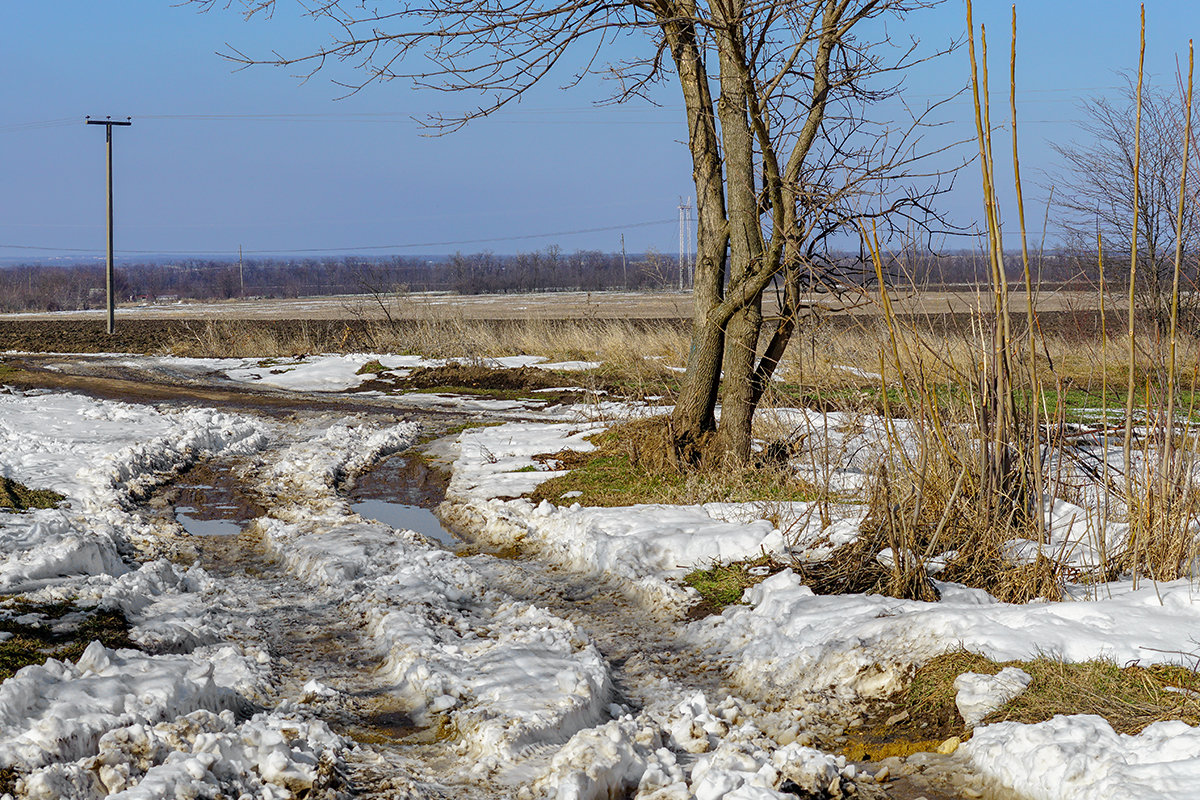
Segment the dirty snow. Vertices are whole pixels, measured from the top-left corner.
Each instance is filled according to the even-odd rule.
[[[533,606],[509,600],[488,589],[483,577],[465,562],[419,534],[362,521],[333,490],[339,474],[354,472],[354,466],[410,445],[417,435],[416,425],[402,424],[377,430],[336,426],[323,437],[298,444],[280,454],[258,477],[262,491],[276,497],[275,519],[260,521],[261,532],[293,572],[319,589],[344,597],[345,611],[365,618],[368,630],[387,655],[383,670],[405,712],[420,724],[435,724],[440,716],[451,720],[475,758],[475,768],[484,773],[509,766],[528,748],[548,742],[555,743],[606,718],[612,691],[606,663],[584,634],[571,624]]]
[[[235,715],[246,715],[268,679],[270,659],[265,653],[221,642],[222,623],[209,615],[204,595],[215,587],[201,569],[186,570],[159,559],[140,564],[130,558],[137,542],[150,535],[129,511],[138,494],[203,457],[249,455],[266,445],[266,431],[260,422],[211,410],[167,411],[64,394],[11,392],[0,395],[0,472],[33,488],[51,488],[67,496],[59,508],[0,514],[0,587],[7,593],[25,592],[31,602],[69,601],[84,609],[121,609],[132,624],[131,638],[150,652],[110,649],[93,641],[74,665],[53,659],[21,669],[0,686],[0,766],[18,771],[17,793],[29,798],[156,797],[253,793],[280,800],[315,786],[319,763],[326,772],[336,764],[345,745],[322,724],[266,710],[238,724]]]
[[[761,706],[799,710],[815,702],[883,696],[901,687],[909,667],[960,646],[1000,661],[1050,655],[1069,660],[1192,664],[1200,627],[1195,585],[1185,580],[1133,588],[1129,580],[1073,586],[1067,601],[1003,604],[984,592],[940,582],[941,603],[923,603],[871,596],[818,596],[787,570],[746,591],[743,604],[685,626],[685,639],[744,697],[688,691],[668,681],[638,690],[658,698],[637,710],[623,703],[609,664],[582,628],[538,604],[514,599],[490,585],[484,571],[416,532],[398,530],[355,514],[339,490],[355,473],[416,441],[415,425],[328,418],[284,425],[212,410],[151,408],[45,392],[0,394],[0,474],[68,497],[60,508],[0,515],[0,590],[43,602],[70,600],[83,608],[120,609],[143,652],[90,645],[78,662],[25,667],[0,685],[0,767],[16,768],[22,798],[259,796],[271,800],[302,796],[329,779],[350,746],[303,704],[260,705],[276,669],[269,654],[237,640],[230,586],[203,570],[148,557],[157,534],[133,511],[141,496],[199,459],[216,455],[240,461],[243,477],[271,507],[251,528],[297,579],[361,624],[380,657],[379,677],[405,714],[419,724],[454,731],[447,748],[481,780],[498,780],[518,797],[588,800],[624,795],[646,800],[778,800],[801,792],[830,793],[866,777],[843,759],[806,747],[798,721],[774,721]],[[816,559],[858,535],[862,506],[649,505],[606,510],[515,499],[561,471],[550,453],[585,449],[620,403],[541,410],[542,420],[466,430],[455,441],[447,515],[493,546],[515,545],[558,571],[603,578],[661,613],[690,601],[677,580],[688,568],[771,553]],[[1157,722],[1136,736],[1118,735],[1099,718],[1077,715],[1033,725],[980,723],[957,756],[992,781],[1040,798],[1190,797],[1200,783],[1200,732],[1180,722]],[[877,461],[881,430],[877,419],[783,409],[775,421],[803,434],[794,464],[811,479],[838,491],[861,487]],[[361,366],[374,358],[396,371],[429,364],[419,359],[360,355],[277,361],[161,359],[156,368],[184,374],[210,370],[283,391],[345,391],[361,384]],[[1050,551],[1084,572],[1124,536],[1082,491],[1046,503]],[[999,676],[961,676],[958,688],[964,718],[977,722],[1027,681],[1007,670]],[[339,691],[313,679],[296,700],[334,703]],[[494,364],[567,369],[591,366],[514,357]],[[520,403],[473,406],[481,414],[522,413]],[[462,410],[461,398],[435,396],[428,402]],[[1030,559],[1029,544],[1013,542],[1011,556]]]

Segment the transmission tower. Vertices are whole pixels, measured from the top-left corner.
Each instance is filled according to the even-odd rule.
[[[691,198],[685,199],[681,197],[678,208],[679,212],[679,287],[681,291],[693,284],[694,280],[694,263],[692,255],[692,245],[694,238],[692,233]]]

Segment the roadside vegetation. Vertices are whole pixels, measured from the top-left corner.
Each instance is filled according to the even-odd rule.
[[[0,477],[0,509],[16,511],[23,511],[35,508],[52,508],[65,500],[65,496],[50,490],[35,490],[7,477]]]
[[[36,603],[19,598],[10,598],[0,601],[0,632],[11,634],[0,643],[0,681],[6,680],[23,667],[42,663],[51,658],[67,662],[75,662],[91,642],[97,640],[109,648],[137,648],[129,637],[130,626],[122,612],[79,607],[70,602]]]
[[[768,504],[820,499],[822,490],[795,474],[782,457],[765,456],[754,463],[740,468],[702,469],[690,468],[673,457],[669,417],[658,416],[617,426],[591,437],[597,449],[584,453],[569,450],[537,458],[550,469],[567,469],[567,474],[543,482],[529,495],[533,501],[574,502],[592,506],[624,506],[645,503],[689,504],[714,502],[759,503]]]
[[[982,724],[1010,721],[1030,724],[1043,722],[1061,714],[1093,714],[1106,720],[1117,733],[1135,735],[1152,723],[1167,720],[1181,720],[1191,725],[1200,724],[1200,674],[1186,667],[1170,665],[1124,666],[1103,660],[1069,663],[1046,655],[1032,660],[997,662],[963,649],[935,657],[915,670],[906,689],[872,709],[862,725],[848,729],[846,742],[829,744],[851,760],[877,760],[924,751],[948,750],[971,735],[956,707],[955,679],[966,672],[994,675],[1007,667],[1017,667],[1033,678],[1027,690],[986,717]]]

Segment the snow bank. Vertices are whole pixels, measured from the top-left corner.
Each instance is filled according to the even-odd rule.
[[[63,577],[102,574],[118,576],[128,571],[121,554],[126,542],[140,536],[139,524],[124,510],[131,498],[198,459],[218,453],[237,455],[254,452],[267,444],[262,423],[210,410],[161,411],[148,407],[95,400],[74,395],[44,394],[0,394],[0,473],[35,488],[50,488],[65,495],[68,503],[62,508],[0,515],[0,591],[18,592],[40,587]]]
[[[468,523],[474,536],[498,546],[522,545],[544,559],[583,574],[605,573],[625,579],[633,592],[654,603],[689,604],[692,595],[666,579],[680,577],[695,566],[759,556],[763,551],[778,552],[786,549],[782,533],[767,521],[727,522],[711,513],[729,510],[694,506],[665,506],[651,505],[616,508],[559,508],[545,501],[536,506],[525,500],[491,501],[466,505],[446,504],[442,510],[449,519]]]
[[[6,733],[0,741],[0,766],[27,769],[93,755],[101,736],[108,731],[138,723],[152,724],[202,709],[217,711],[245,707],[237,688],[246,688],[247,677],[256,673],[254,667],[230,646],[200,655],[150,656],[127,650],[113,651],[94,641],[73,666],[50,658],[45,664],[25,667],[0,685],[0,729]]]
[[[1177,800],[1200,797],[1200,730],[1175,720],[1152,724],[1135,736],[1117,734],[1105,720],[1092,715],[1060,716],[1039,724],[999,723],[979,728],[961,750],[984,775],[1019,790],[1034,800],[1094,800],[1098,798],[1138,798],[1142,800]]]
[[[456,457],[447,494],[454,499],[480,501],[500,497],[513,497],[529,492],[541,483],[566,472],[549,470],[532,459],[535,455],[556,453],[563,450],[586,452],[596,449],[587,438],[607,427],[599,422],[582,423],[510,423],[500,426],[468,429],[459,434]]]
[[[408,447],[415,441],[420,428],[412,422],[379,428],[342,424],[330,425],[321,436],[299,442],[273,456],[273,461],[250,468],[248,477],[256,482],[260,492],[277,503],[276,511],[286,513],[294,504],[301,518],[311,520],[315,511],[336,520],[350,512],[348,503],[336,493],[335,487],[343,480],[382,458]]]
[[[118,551],[114,537],[80,529],[83,522],[69,512],[57,509],[33,510],[24,514],[0,514],[0,592],[13,593],[37,587],[66,576],[103,574],[120,575],[128,570]]]
[[[720,615],[690,624],[689,632],[699,644],[718,650],[734,660],[733,678],[752,695],[787,698],[821,690],[841,695],[883,696],[899,689],[906,669],[960,645],[998,661],[1029,659],[1043,654],[1073,662],[1105,657],[1119,663],[1187,662],[1189,657],[1180,651],[1180,643],[1200,638],[1200,605],[1193,602],[1194,588],[1185,580],[1134,590],[1126,583],[1096,588],[1102,599],[1017,605],[998,602],[985,592],[941,583],[942,601],[933,604],[871,595],[817,596],[788,569],[747,590],[743,599],[749,604],[730,607]]]
[[[785,534],[762,517],[768,507],[755,504],[714,503],[694,506],[646,505],[612,508],[557,507],[546,501],[536,506],[524,499],[502,501],[499,497],[528,492],[547,479],[564,473],[556,471],[528,471],[534,456],[568,449],[586,452],[594,447],[586,438],[602,429],[602,423],[511,423],[496,427],[467,430],[460,437],[443,514],[484,541],[502,547],[518,544],[563,567],[584,573],[607,573],[624,579],[650,603],[688,604],[692,596],[671,582],[695,567],[787,551],[799,557],[819,557],[856,536],[863,509],[849,506],[837,509],[842,516],[834,525],[823,527],[814,503],[773,504],[769,510],[793,521]]]
[[[162,412],[151,407],[97,400],[69,394],[0,394],[0,472],[33,488],[51,488],[67,496],[76,510],[102,516],[161,478],[162,474],[180,470],[201,457],[219,453],[248,454],[266,445],[266,436],[261,422],[204,408]]]

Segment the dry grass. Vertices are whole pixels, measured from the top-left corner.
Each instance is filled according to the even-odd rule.
[[[51,508],[57,505],[65,499],[63,495],[50,490],[33,490],[20,483],[9,478],[0,476],[0,509],[22,511],[34,508]]]
[[[890,351],[889,331],[881,316],[856,318],[854,324],[834,324],[829,320],[811,320],[799,326],[792,345],[780,368],[780,377],[788,384],[831,391],[846,388],[878,388],[881,369],[880,354]],[[1042,330],[1037,339],[1037,367],[1039,381],[1052,392],[1060,385],[1093,394],[1097,400],[1103,384],[1120,399],[1115,409],[1123,405],[1129,347],[1127,339],[1112,325],[1104,342],[1097,330]],[[981,342],[978,334],[941,324],[937,317],[898,320],[898,334],[903,340],[898,369],[889,353],[882,367],[882,378],[889,384],[899,384],[901,370],[910,375],[921,369],[931,383],[946,383],[960,379],[979,363]],[[1136,380],[1139,386],[1159,384],[1163,375],[1162,359],[1165,345],[1148,328],[1139,335],[1135,348]],[[1177,357],[1181,364],[1195,364],[1200,358],[1200,339],[1180,339]],[[1018,346],[1027,348],[1025,334],[1018,330]]]
[[[985,722],[1016,721],[1026,723],[1043,722],[1058,714],[1093,714],[1105,718],[1118,733],[1136,734],[1153,722],[1178,718],[1193,725],[1200,724],[1200,675],[1186,667],[1170,665],[1120,666],[1104,659],[1071,664],[1048,656],[1026,661],[996,662],[963,649],[935,658],[917,670],[908,688],[906,701],[913,717],[948,725],[952,732],[961,732],[963,728],[954,703],[954,679],[965,671],[996,675],[1003,667],[1016,666],[1034,678],[1028,690],[988,717]]]
[[[1200,723],[1200,674],[1185,667],[1172,665],[1120,666],[1104,659],[1070,664],[1047,656],[1024,661],[996,662],[975,653],[959,650],[938,656],[915,670],[905,690],[881,703],[867,715],[867,724],[846,731],[847,741],[829,744],[851,760],[878,760],[893,756],[906,756],[919,751],[934,751],[950,737],[968,738],[970,734],[956,707],[954,680],[965,671],[993,675],[1010,666],[1021,668],[1033,678],[1027,690],[986,718],[984,724],[1011,721],[1030,724],[1046,721],[1057,715],[1094,714],[1106,720],[1117,733],[1134,735],[1153,722],[1178,719],[1193,725]]]
[[[661,364],[678,365],[685,359],[689,343],[687,331],[674,324],[660,322],[564,320],[488,321],[455,319],[448,311],[445,317],[411,320],[349,322],[340,324],[301,322],[288,331],[247,320],[209,320],[189,325],[185,334],[168,347],[173,354],[193,356],[280,357],[321,353],[368,352],[411,354],[433,358],[494,357],[522,354],[542,356],[551,361],[601,361],[626,374],[661,372]]]
[[[870,501],[874,509],[863,540],[811,578],[827,591],[868,590],[931,598],[924,565],[947,552],[959,553],[940,576],[983,587],[1010,601],[1056,596],[1065,574],[1049,557],[1023,566],[1004,561],[1004,542],[1018,537],[1037,541],[1041,535],[1032,467],[1035,451],[1073,457],[1072,424],[1106,422],[1111,431],[1123,418],[1129,344],[1112,323],[1105,339],[1084,324],[1051,330],[1036,322],[1032,372],[1026,321],[1018,314],[1008,344],[1014,368],[1008,396],[1020,412],[1008,448],[1010,476],[1024,471],[1003,512],[993,503],[996,491],[980,468],[990,392],[984,368],[992,356],[991,321],[985,313],[971,321],[859,314],[850,322],[815,316],[802,323],[764,404],[884,416],[895,435],[886,450]],[[192,355],[291,356],[322,352],[396,352],[437,358],[473,356],[479,359],[517,354],[602,362],[598,369],[561,378],[598,392],[671,401],[679,374],[667,368],[685,363],[688,331],[674,323],[600,320],[479,321],[453,318],[453,305],[417,306],[386,319],[324,324],[297,322],[286,335],[251,321],[211,321],[193,325],[173,350]],[[651,464],[650,450],[671,451],[662,438],[632,442],[624,454],[610,445],[571,475],[540,488],[537,496],[558,501],[565,492],[582,491],[581,503],[598,504],[832,498],[827,486],[798,488],[781,462],[772,459],[714,480],[717,469],[682,470],[676,464]],[[1106,554],[1098,579],[1124,571],[1161,580],[1183,575],[1200,548],[1193,520],[1200,519],[1200,500],[1190,484],[1196,452],[1194,431],[1181,430],[1168,461],[1126,479],[1114,469],[1110,474],[1105,520],[1132,522],[1135,535],[1125,550]],[[1136,339],[1134,356],[1138,422],[1163,416],[1168,395],[1164,342],[1147,332]],[[1196,417],[1195,382],[1176,379],[1174,423]],[[774,426],[764,413],[755,434],[784,448],[804,434]],[[1175,359],[1194,375],[1200,362],[1200,343],[1181,337]],[[1052,476],[1041,476],[1041,492],[1082,500],[1081,490]],[[892,568],[881,568],[873,556],[886,547],[905,555]],[[843,463],[846,453],[823,453],[827,477]],[[1151,453],[1162,446],[1159,436],[1137,443]]]
[[[765,505],[817,499],[821,497],[819,488],[799,478],[784,461],[765,459],[744,468],[732,469],[725,465],[703,465],[685,468],[674,458],[669,417],[659,416],[618,425],[594,437],[595,450],[585,453],[566,451],[541,457],[556,467],[570,470],[567,474],[542,483],[529,495],[533,501],[576,502],[590,506],[624,506],[644,503],[697,504],[712,502],[756,503]],[[563,494],[573,494],[565,500]]]

